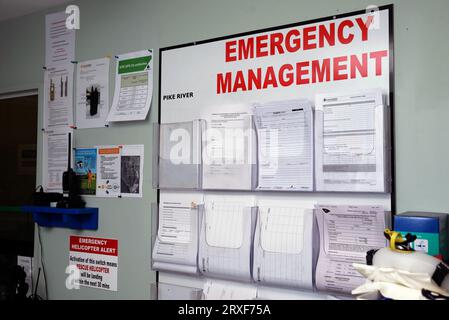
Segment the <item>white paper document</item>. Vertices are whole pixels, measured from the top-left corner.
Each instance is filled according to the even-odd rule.
[[[170,202],[162,202],[160,208],[158,237],[161,241],[171,243],[189,243],[191,240],[193,230],[191,222],[191,210],[197,207],[191,203]]]
[[[313,115],[311,103],[305,100],[292,100],[288,101],[272,102],[260,105],[255,105],[254,110],[255,121],[258,140],[258,189],[263,190],[298,191],[313,191]]]
[[[117,59],[116,79],[114,96],[111,108],[107,119],[109,122],[120,121],[126,121],[145,120],[151,105],[153,89],[153,55],[151,49],[119,55]]]
[[[212,189],[251,190],[253,186],[253,168],[256,162],[255,149],[255,133],[252,123],[252,118],[246,113],[216,113],[211,115],[206,121],[206,127],[203,139],[203,189]]]
[[[206,215],[206,241],[208,245],[216,247],[223,247],[237,249],[241,247],[243,242],[244,222],[243,207],[238,204],[228,204],[215,202],[207,206]]]
[[[107,124],[106,120],[109,110],[109,70],[110,58],[103,58],[101,59],[91,60],[78,63],[77,66],[77,79],[76,102],[76,125],[78,129],[83,128],[92,128],[103,127]]]
[[[381,192],[385,192],[388,190],[386,179],[385,142],[385,107],[380,89],[351,95],[316,95],[316,187],[317,191]]]
[[[44,126],[45,130],[51,130],[56,127],[67,126],[73,126],[73,75],[74,69],[72,63],[64,63],[66,64],[51,65],[46,67],[44,74]]]
[[[245,281],[249,281],[251,278],[250,259],[252,243],[253,229],[252,207],[246,207],[243,203],[211,201],[205,203],[205,209],[201,229],[200,243],[199,264],[200,271],[206,275],[211,276],[216,276]]]
[[[252,300],[256,299],[257,295],[257,287],[233,282],[227,282],[216,280],[207,280],[203,287],[203,295],[205,300]]]
[[[121,148],[118,146],[98,146],[97,149],[97,190],[96,195],[99,197],[118,197],[120,194],[121,161]]]
[[[312,247],[313,211],[309,209],[290,207],[260,206],[254,242],[253,280],[262,284],[266,284],[305,288],[309,289],[313,289],[312,276]]]
[[[366,253],[372,249],[378,249],[386,246],[387,242],[383,234],[387,224],[386,218],[387,216],[382,207],[372,206],[334,206],[318,205],[315,211],[320,238],[320,247],[319,256],[316,269],[316,287],[320,290],[348,294],[354,289],[365,282],[365,278],[355,270],[352,264],[357,263],[366,264]]]
[[[196,274],[198,269],[197,264],[200,211],[200,207],[198,203],[198,196],[194,196],[166,195],[161,195],[161,202],[159,205],[159,226],[152,254],[153,260],[153,269],[180,272],[185,273]]]
[[[63,11],[46,15],[45,20],[46,27],[45,36],[46,43],[45,62],[47,67],[54,64],[69,63],[75,60],[75,29],[67,29],[66,24],[66,20],[69,16]]]
[[[44,132],[44,138],[43,142],[44,146],[44,162],[43,171],[44,187],[47,192],[62,192],[62,180],[63,172],[68,170],[68,133],[71,132],[73,142],[73,130],[67,127],[59,128],[49,131]]]
[[[120,185],[120,192],[121,196],[126,197],[142,197],[143,193],[142,187],[143,185],[143,176],[144,154],[144,145],[123,145],[121,149],[121,168],[120,172],[121,176]]]

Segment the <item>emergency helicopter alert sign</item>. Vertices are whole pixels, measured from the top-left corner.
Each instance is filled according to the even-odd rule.
[[[69,264],[74,265],[78,268],[80,277],[79,280],[79,285],[82,286],[113,291],[117,291],[118,256],[118,240],[114,239],[95,238],[91,237],[70,236],[70,245]]]

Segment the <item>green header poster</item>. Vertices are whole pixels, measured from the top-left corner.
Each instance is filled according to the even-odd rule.
[[[141,50],[143,51],[133,52],[117,56],[117,60],[116,79],[114,97],[108,117],[106,122],[132,121],[145,120],[151,106],[153,87],[153,55],[152,50]]]
[[[135,72],[142,71],[146,70],[152,58],[151,56],[145,56],[141,57],[135,58],[119,61],[118,72],[120,74]]]

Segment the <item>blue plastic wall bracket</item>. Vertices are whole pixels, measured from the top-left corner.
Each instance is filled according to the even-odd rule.
[[[27,212],[32,213],[33,219],[39,226],[48,227],[54,227],[75,229],[98,230],[98,208],[68,209],[50,207],[34,206],[24,206],[22,208],[23,212]]]

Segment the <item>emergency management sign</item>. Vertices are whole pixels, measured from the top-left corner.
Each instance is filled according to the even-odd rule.
[[[392,80],[393,56],[392,5],[378,8],[279,27],[262,30],[161,49],[160,56],[160,106],[162,113],[162,122],[183,121],[186,113],[196,119],[208,109],[219,109],[231,105],[260,103],[302,98],[314,101],[316,94],[323,93],[349,92],[357,90],[381,89],[388,106]]]
[[[79,279],[77,282],[81,286],[114,291],[117,291],[118,256],[118,240],[114,239],[110,239],[76,236],[70,236],[70,243],[69,264],[76,267],[79,271]]]

